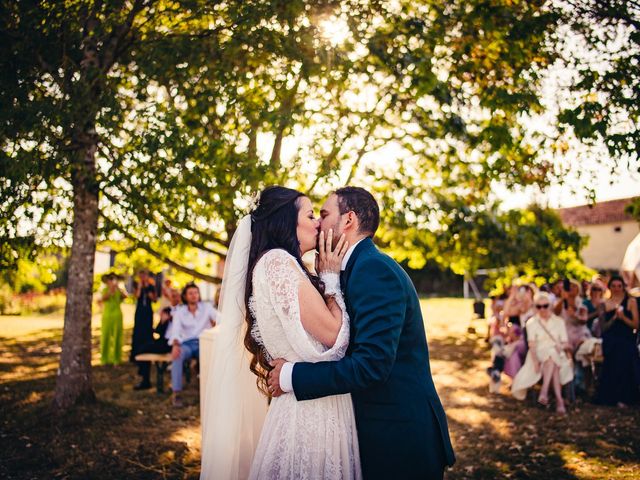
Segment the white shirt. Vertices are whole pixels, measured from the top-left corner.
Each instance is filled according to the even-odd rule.
[[[201,332],[208,328],[212,328],[212,322],[215,322],[218,316],[218,312],[209,302],[198,302],[196,310],[193,314],[185,304],[174,309],[173,318],[171,329],[167,332],[169,345],[173,345],[174,340],[178,340],[179,343],[198,338]]]
[[[350,246],[345,255],[343,258],[341,265],[341,271],[345,270],[349,260],[355,248],[364,238],[360,239],[356,243],[351,246]]]
[[[280,387],[283,392],[288,393],[293,391],[292,379],[292,375],[293,369],[295,362],[286,362],[282,367],[279,378]],[[362,238],[352,245],[350,246],[342,260],[341,267],[341,272],[345,270],[349,260],[355,248],[364,238]]]

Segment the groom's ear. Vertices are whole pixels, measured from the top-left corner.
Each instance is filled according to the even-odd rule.
[[[347,217],[345,223],[345,228],[354,228],[354,226],[357,230],[358,224],[358,220],[356,215],[354,211],[350,211],[346,213]]]

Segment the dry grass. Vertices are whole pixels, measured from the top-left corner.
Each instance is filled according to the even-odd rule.
[[[200,435],[197,380],[185,389],[187,408],[172,410],[167,395],[157,395],[155,391],[135,392],[132,387],[136,380],[134,367],[128,364],[112,367],[98,366],[99,318],[94,319],[94,384],[98,400],[95,404],[79,406],[64,416],[54,417],[49,410],[55,380],[62,324],[59,317],[0,317],[0,437],[3,453],[0,457],[0,478],[16,479],[39,478],[199,478]],[[640,477],[640,412],[637,408],[625,410],[598,407],[582,402],[572,406],[568,418],[559,418],[528,403],[517,402],[507,395],[489,396],[485,372],[489,356],[483,340],[484,321],[470,322],[471,302],[459,299],[431,299],[423,302],[435,381],[447,412],[458,462],[447,475],[447,479],[496,478],[630,479]],[[126,336],[130,335],[132,312],[128,306],[125,314]],[[467,333],[471,325],[479,334]]]

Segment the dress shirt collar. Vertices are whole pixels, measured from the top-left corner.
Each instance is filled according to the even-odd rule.
[[[356,246],[363,240],[368,237],[364,237],[352,245],[350,246],[345,255],[343,258],[341,266],[341,271],[345,270],[349,260]]]

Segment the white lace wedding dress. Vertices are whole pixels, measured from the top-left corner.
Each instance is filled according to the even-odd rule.
[[[286,393],[271,402],[254,456],[249,479],[361,479],[361,473],[357,435],[352,402],[350,394],[330,396],[313,400],[297,401],[293,393]],[[298,290],[300,282],[309,281],[295,259],[284,250],[274,249],[263,255],[254,268],[253,277],[253,294],[248,305],[256,320],[252,334],[265,348],[271,358],[283,358],[292,362],[336,361],[342,358],[348,346],[349,336],[349,322],[339,286],[338,274],[323,275],[327,294],[333,294],[344,312],[342,326],[334,347],[328,349],[306,332],[300,320]]]

